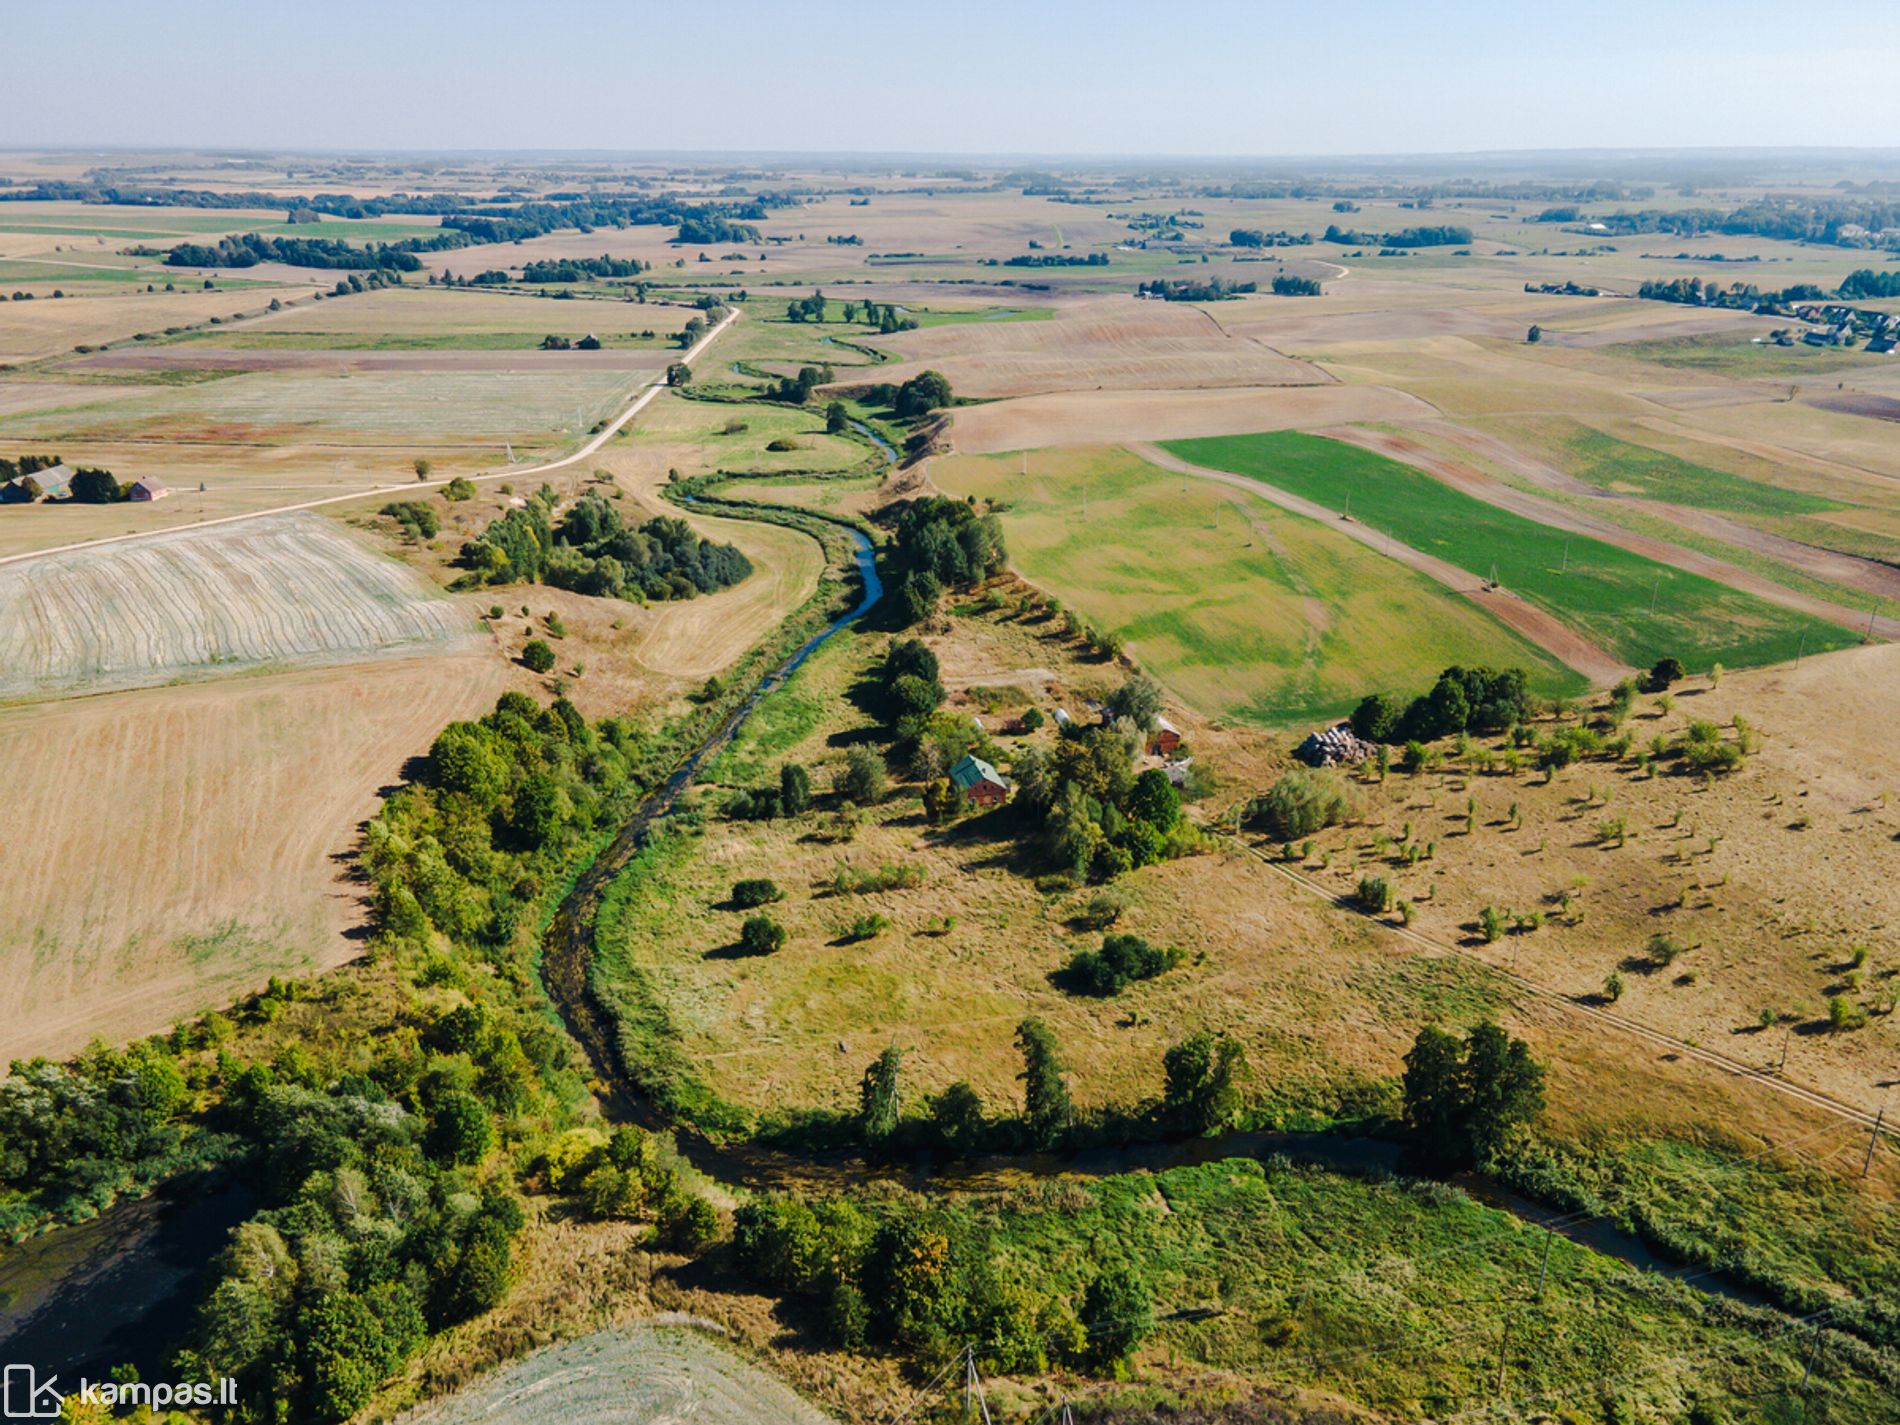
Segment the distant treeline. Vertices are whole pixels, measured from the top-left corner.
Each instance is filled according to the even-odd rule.
[[[1860,269],[1851,273],[1841,284],[1836,295],[1848,299],[1900,297],[1900,271],[1878,272],[1871,269]]]
[[[1318,296],[1324,294],[1320,280],[1285,274],[1273,278],[1271,289],[1275,295],[1290,296]]]
[[[1404,229],[1384,235],[1341,228],[1330,224],[1324,234],[1324,241],[1348,246],[1365,247],[1412,248],[1438,246],[1456,246],[1468,244],[1473,240],[1472,230],[1462,226],[1422,226]]]
[[[1090,253],[1086,255],[1042,252],[1019,255],[1005,260],[1000,264],[1015,267],[1095,267],[1109,265],[1109,257],[1103,252]],[[994,259],[988,265],[995,265]]]
[[[1235,229],[1230,232],[1229,241],[1231,246],[1259,248],[1273,246],[1287,246],[1310,245],[1315,241],[1310,232],[1295,234],[1284,230],[1271,232],[1249,229]]]
[[[1881,238],[1882,231],[1900,229],[1900,202],[1863,199],[1778,197],[1760,199],[1734,209],[1702,208],[1633,210],[1589,218],[1617,236],[1658,233],[1691,236],[1708,233],[1755,236],[1854,247],[1900,246],[1893,237]],[[1553,207],[1538,216],[1543,222],[1578,222],[1585,216],[1575,207]]]
[[[1763,307],[1778,307],[1800,302],[1825,301],[1830,294],[1815,284],[1798,284],[1782,290],[1764,292],[1754,285],[1736,282],[1725,288],[1712,281],[1705,284],[1700,278],[1680,278],[1671,280],[1645,282],[1639,287],[1638,296],[1644,299],[1694,305],[1751,310]]]
[[[1188,279],[1157,279],[1138,285],[1138,295],[1169,301],[1208,301],[1229,299],[1257,291],[1257,284],[1253,282],[1234,283],[1216,278],[1204,281]]]
[[[315,238],[273,238],[254,233],[221,238],[213,245],[182,243],[170,249],[164,258],[167,266],[245,268],[270,261],[308,268],[355,270],[381,269],[408,272],[419,270],[422,264],[414,253],[377,243],[359,247],[340,240]]]
[[[650,264],[631,258],[616,258],[603,254],[598,257],[550,259],[531,261],[523,266],[521,280],[525,283],[566,283],[583,281],[589,278],[616,278],[636,276],[650,269]],[[488,274],[482,274],[478,284]]]
[[[554,195],[563,201],[524,201],[506,204],[481,203],[460,195],[392,195],[363,198],[342,194],[280,196],[266,193],[217,193],[201,190],[108,187],[70,183],[50,183],[0,192],[0,200],[64,201],[135,206],[229,208],[284,207],[292,223],[300,221],[299,210],[345,219],[440,216],[442,232],[385,245],[388,251],[414,253],[453,250],[476,244],[523,241],[563,229],[625,228],[631,226],[680,226],[679,243],[759,242],[756,223],[772,208],[795,205],[794,199],[780,195],[743,196],[724,202],[690,201],[678,195],[625,194],[606,196]],[[346,266],[335,261],[305,265]]]

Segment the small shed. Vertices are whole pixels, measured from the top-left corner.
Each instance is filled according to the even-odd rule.
[[[1053,719],[1058,726],[1065,729],[1075,726],[1074,720],[1064,707],[1058,706],[1053,711]]]
[[[972,806],[997,806],[1008,799],[1010,785],[993,766],[972,753],[962,758],[950,771],[950,778]]]
[[[1152,755],[1165,758],[1172,756],[1182,740],[1182,735],[1179,729],[1164,717],[1158,717],[1155,730],[1151,735],[1149,741],[1149,750]]]
[[[143,477],[133,483],[128,491],[127,498],[133,501],[153,501],[164,498],[171,493],[168,487],[152,477]]]

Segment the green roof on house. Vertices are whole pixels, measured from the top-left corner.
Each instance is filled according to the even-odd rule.
[[[989,781],[1007,789],[1008,783],[992,765],[970,753],[961,759],[950,771],[950,777],[957,787],[966,792],[981,781]]]

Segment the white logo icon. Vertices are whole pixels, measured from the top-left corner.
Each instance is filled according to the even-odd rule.
[[[62,1397],[55,1387],[58,1376],[49,1376],[43,1383],[38,1379],[36,1369],[31,1365],[8,1364],[4,1372],[4,1391],[0,1398],[0,1407],[6,1419],[57,1419],[61,1413]]]

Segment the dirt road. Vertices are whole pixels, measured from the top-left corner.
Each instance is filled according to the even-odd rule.
[[[1482,580],[1459,567],[1394,540],[1388,533],[1342,517],[1338,513],[1259,481],[1191,464],[1154,444],[1140,443],[1125,447],[1140,458],[1165,469],[1216,482],[1269,500],[1285,509],[1323,523],[1421,573],[1486,609],[1500,620],[1598,685],[1608,685],[1633,670],[1541,609],[1504,590],[1486,590]]]

